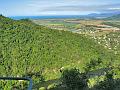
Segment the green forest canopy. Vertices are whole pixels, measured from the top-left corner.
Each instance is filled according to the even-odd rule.
[[[102,67],[113,58],[115,59],[114,54],[111,53],[103,47],[99,45],[92,39],[91,39],[87,36],[78,34],[74,34],[70,32],[66,31],[62,31],[50,29],[46,27],[37,25],[26,19],[22,20],[13,20],[5,17],[1,15],[0,18],[0,76],[20,76],[20,77],[29,75],[31,74],[42,73],[46,80],[58,78],[60,73],[59,70],[63,67],[76,67],[82,69],[83,66],[84,68],[85,63],[89,62],[92,59],[96,59],[101,58],[104,62],[105,63],[99,67]],[[36,82],[40,79],[33,78]]]

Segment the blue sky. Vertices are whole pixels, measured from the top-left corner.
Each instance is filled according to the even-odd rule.
[[[41,16],[46,15],[83,15],[93,13],[104,13],[109,12],[107,13],[112,12],[120,12],[120,0],[0,0],[0,13],[6,16],[26,16],[39,15],[43,15]]]

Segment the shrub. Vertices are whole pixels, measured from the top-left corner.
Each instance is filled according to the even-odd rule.
[[[62,79],[62,84],[66,86],[68,88],[70,89],[68,90],[79,90],[84,88],[87,87],[87,78],[85,74],[84,73],[80,73],[78,69],[74,68],[76,69],[65,70],[62,72],[61,81]]]

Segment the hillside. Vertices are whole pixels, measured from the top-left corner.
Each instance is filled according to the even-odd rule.
[[[101,58],[104,63],[102,66],[98,66],[98,68],[100,67],[104,67],[106,63],[110,61],[111,57],[114,58],[114,55],[110,53],[103,47],[97,44],[94,40],[89,38],[88,36],[76,34],[66,31],[62,31],[58,30],[50,29],[46,27],[37,25],[26,19],[17,21],[1,16],[0,17],[0,67],[0,76],[20,76],[18,77],[28,76],[32,78],[34,82],[34,84],[38,83],[44,80],[49,80],[59,78],[60,74],[59,70],[63,67],[66,68],[76,67],[81,69],[82,71],[84,66],[84,65],[92,59],[96,59]],[[9,85],[9,82],[4,85]],[[17,85],[21,84],[20,83],[19,81]],[[44,78],[40,77],[44,76]],[[15,82],[13,82],[13,86]],[[22,83],[23,85],[24,87],[24,83]],[[0,82],[3,83],[5,82]]]
[[[116,15],[114,15],[110,17],[104,19],[107,20],[120,20],[120,14]]]

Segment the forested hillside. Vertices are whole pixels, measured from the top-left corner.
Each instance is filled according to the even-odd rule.
[[[110,17],[104,19],[107,20],[120,20],[120,14],[116,15],[114,15]]]
[[[84,71],[83,66],[87,63],[92,59],[97,60],[99,57],[103,62],[104,63],[96,68],[106,67],[105,66],[105,64],[109,62],[113,57],[114,59],[114,54],[113,54],[103,47],[97,44],[93,39],[89,38],[89,36],[81,35],[72,33],[72,32],[56,30],[47,28],[47,27],[37,25],[26,19],[17,21],[7,18],[1,15],[0,18],[0,76],[14,76],[21,77],[28,76],[32,78],[35,84],[45,80],[49,80],[59,78],[60,74],[59,70],[64,67],[65,68],[77,67],[78,68]],[[10,83],[0,82],[2,83],[0,88],[1,88]],[[12,82],[13,86],[17,83],[17,85],[21,84],[21,82]]]

